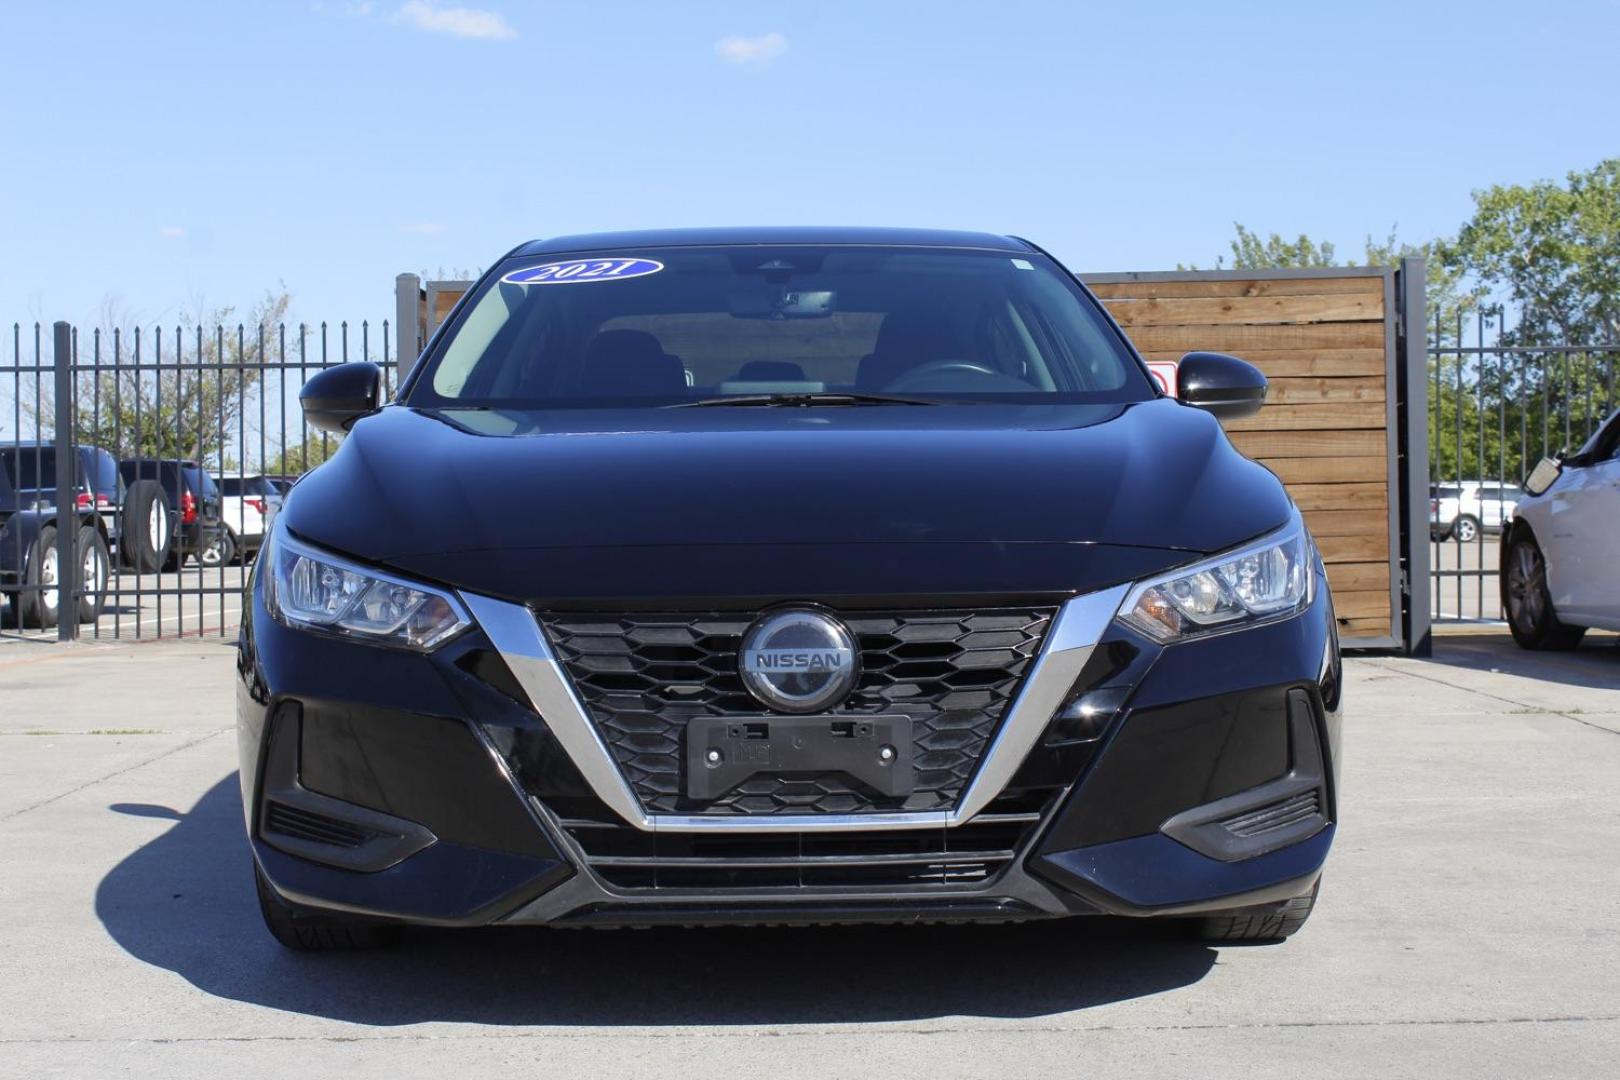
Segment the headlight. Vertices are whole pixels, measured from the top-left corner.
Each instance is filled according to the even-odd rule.
[[[265,580],[265,602],[271,614],[284,624],[380,644],[423,651],[436,647],[471,624],[471,619],[455,595],[418,583],[402,580],[315,549],[292,538],[284,527],[277,527],[269,544],[269,573]]]
[[[1238,549],[1135,585],[1122,604],[1119,619],[1161,643],[1290,617],[1309,605],[1314,597],[1314,546],[1297,510],[1289,524],[1273,534]]]

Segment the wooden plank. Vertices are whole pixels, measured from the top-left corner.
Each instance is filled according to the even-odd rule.
[[[1266,430],[1239,430],[1230,432],[1230,438],[1240,452],[1269,464],[1279,459],[1302,458],[1377,456],[1382,460],[1386,452],[1386,433],[1381,430],[1320,430],[1298,431]]]
[[[1388,516],[1387,484],[1383,482],[1364,482],[1360,483],[1298,484],[1288,485],[1289,492],[1301,510],[1358,510],[1381,516]]]
[[[1085,282],[1093,294],[1102,299],[1126,298],[1135,299],[1213,297],[1245,297],[1344,294],[1358,294],[1383,297],[1383,280],[1381,276],[1263,279],[1233,279],[1193,281],[1151,280],[1128,282]]]
[[[1355,645],[1355,639],[1372,639],[1394,636],[1392,619],[1386,618],[1361,618],[1353,619],[1341,617],[1337,619],[1341,640],[1346,645]]]
[[[1328,565],[1328,578],[1330,586],[1335,593],[1342,591],[1382,591],[1387,598],[1390,580],[1388,562],[1334,563]]]
[[[1337,536],[1320,534],[1312,527],[1313,536],[1326,564],[1365,562],[1387,558],[1389,554],[1387,533],[1381,535]]]
[[[1307,526],[1315,537],[1370,536],[1380,538],[1382,545],[1388,546],[1388,521],[1386,515],[1369,513],[1362,510],[1331,510],[1302,510]],[[1381,551],[1377,557],[1381,557],[1388,552]]]
[[[1382,320],[1364,322],[1258,326],[1206,324],[1190,324],[1174,326],[1139,326],[1127,332],[1138,349],[1145,352],[1206,350],[1231,352],[1240,355],[1255,350],[1383,349],[1386,329]]]
[[[1381,374],[1373,377],[1339,378],[1269,378],[1267,407],[1279,404],[1302,404],[1332,402],[1370,402],[1382,404],[1385,400],[1385,380]]]
[[[1384,429],[1387,412],[1383,403],[1351,402],[1333,402],[1319,404],[1297,405],[1285,404],[1265,406],[1253,416],[1224,422],[1228,431],[1284,431],[1366,429]]]
[[[1339,618],[1376,618],[1382,616],[1386,621],[1390,618],[1391,608],[1389,593],[1386,589],[1379,591],[1333,591],[1333,597],[1335,616]]]
[[[1387,462],[1384,456],[1363,456],[1304,458],[1268,458],[1261,461],[1292,488],[1301,484],[1346,484],[1369,483],[1385,484]]]
[[[1246,351],[1243,358],[1258,367],[1271,379],[1302,377],[1383,377],[1387,371],[1383,349],[1281,350],[1262,349]],[[1144,359],[1156,361],[1178,361],[1184,353],[1172,350],[1168,352],[1143,353]]]
[[[1219,297],[1111,300],[1105,303],[1116,321],[1125,328],[1151,326],[1179,326],[1193,324],[1254,325],[1330,323],[1382,319],[1383,297],[1357,294],[1331,294],[1299,296]]]

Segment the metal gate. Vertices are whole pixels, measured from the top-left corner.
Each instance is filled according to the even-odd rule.
[[[10,637],[122,639],[192,636],[234,637],[246,570],[280,504],[276,479],[290,479],[323,461],[337,440],[307,428],[296,395],[306,378],[325,367],[357,358],[378,362],[390,387],[397,366],[386,320],[375,335],[369,324],[232,326],[78,330],[60,321],[51,328],[14,324],[0,359],[0,633]],[[132,537],[142,529],[166,542],[148,548],[145,564]]]
[[[1503,526],[1510,521],[1524,479],[1541,458],[1578,448],[1617,405],[1615,371],[1620,344],[1581,345],[1531,343],[1523,332],[1507,326],[1505,309],[1494,305],[1444,323],[1437,314],[1429,345],[1429,422],[1431,462],[1428,504],[1432,574],[1431,613],[1434,622],[1465,622],[1501,620],[1497,547]]]

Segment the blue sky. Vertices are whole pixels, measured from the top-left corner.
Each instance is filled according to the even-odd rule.
[[[519,240],[564,232],[665,225],[834,223],[971,227],[1029,235],[1078,270],[1162,269],[1223,254],[1233,223],[1332,240],[1354,255],[1367,233],[1418,240],[1453,230],[1469,213],[1471,188],[1559,176],[1620,152],[1620,92],[1612,81],[1620,8],[1613,3],[1130,4],[1015,0],[847,3],[440,0],[60,3],[8,4],[0,37],[0,320],[92,319],[108,297],[133,317],[169,322],[199,305],[244,307],[284,282],[298,320],[388,318],[396,272],[480,269]]]

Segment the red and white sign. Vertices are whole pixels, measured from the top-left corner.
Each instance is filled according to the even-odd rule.
[[[1159,387],[1167,396],[1177,397],[1177,361],[1148,361],[1147,365],[1150,374]]]

